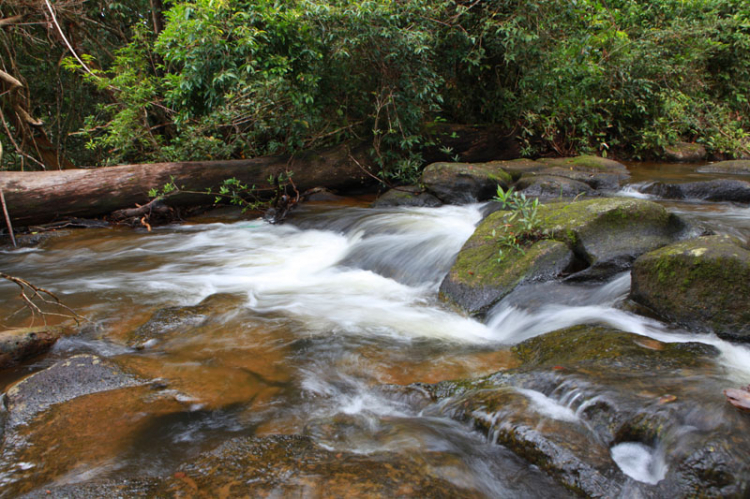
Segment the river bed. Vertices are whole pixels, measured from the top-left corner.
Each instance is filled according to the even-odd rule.
[[[544,472],[475,429],[413,399],[409,392],[396,387],[483,376],[519,366],[509,348],[524,340],[573,325],[598,323],[665,343],[698,342],[716,347],[720,353],[709,373],[718,395],[705,401],[705,411],[722,415],[722,425],[748,424],[724,402],[719,389],[750,384],[750,349],[709,335],[692,333],[645,315],[628,304],[629,273],[603,283],[547,283],[529,287],[502,300],[481,323],[440,303],[436,292],[457,253],[482,218],[483,205],[380,209],[368,208],[369,198],[338,203],[312,203],[301,207],[285,225],[271,225],[225,209],[206,218],[152,230],[116,228],[70,231],[45,240],[39,247],[1,252],[2,270],[57,293],[66,304],[88,319],[72,336],[64,337],[45,357],[0,374],[0,392],[27,375],[79,354],[94,354],[141,380],[133,386],[88,395],[53,407],[16,431],[0,458],[0,497],[82,484],[180,476],[179,466],[233,439],[303,434],[325,451],[401,464],[472,497],[564,497],[571,494]],[[663,202],[671,210],[692,221],[750,241],[750,207],[731,204]],[[544,420],[582,426],[577,414],[594,396],[563,385],[554,391],[518,390]],[[612,448],[612,458],[622,472],[639,483],[656,484],[665,476],[659,449],[635,443]],[[675,172],[664,167],[630,165],[634,183],[674,178]],[[12,284],[0,283],[1,316],[9,316],[19,307]],[[671,384],[670,397],[689,397],[677,380],[685,373],[665,373]],[[694,167],[680,167],[679,178],[714,178],[693,173]],[[630,390],[638,380],[630,387],[611,380],[605,390]],[[307,491],[311,497],[325,494],[313,479]],[[619,195],[642,196],[628,186]],[[5,321],[10,327],[25,324],[20,318]],[[356,476],[347,483],[356,490]]]

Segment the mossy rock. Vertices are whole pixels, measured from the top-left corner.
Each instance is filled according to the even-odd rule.
[[[417,186],[406,186],[388,190],[370,205],[374,208],[378,208],[404,206],[409,207],[437,207],[442,205],[442,202],[430,193],[424,192]]]
[[[444,300],[458,306],[472,314],[483,314],[521,283],[533,281],[542,281],[556,278],[563,274],[573,263],[573,254],[565,244],[558,241],[544,240],[536,242],[522,252],[517,250],[505,248],[503,258],[499,256],[500,245],[493,231],[503,231],[510,213],[506,211],[499,211],[488,216],[480,225],[458,254],[455,263],[443,281],[440,288],[440,297]]]
[[[616,161],[592,155],[582,155],[577,157],[557,158],[542,158],[537,161],[543,164],[549,166],[561,167],[576,171],[584,171],[593,173],[602,172],[618,172],[627,175],[628,173],[626,166]]]
[[[674,242],[686,229],[685,223],[675,215],[668,212],[659,204],[645,200],[622,198],[603,198],[569,203],[555,203],[541,206],[538,213],[541,219],[541,229],[546,231],[555,239],[566,242],[576,255],[590,266],[578,278],[604,278],[629,268],[637,256]]]
[[[654,373],[661,371],[673,372],[677,369],[691,368],[707,364],[714,357],[718,356],[719,352],[715,347],[699,343],[664,343],[602,325],[578,325],[532,338],[514,346],[513,350],[523,363],[520,369],[525,370],[554,366],[577,369],[597,367],[633,375],[645,372]]]
[[[700,167],[697,171],[701,173],[724,173],[746,175],[750,175],[750,160],[729,160],[727,161],[722,161]]]
[[[506,189],[512,181],[511,176],[501,168],[502,162],[480,163],[475,164],[465,163],[451,163],[442,162],[430,164],[426,167],[422,175],[422,182],[430,192],[443,202],[454,204],[464,204],[488,200],[495,195],[498,185]]]
[[[551,175],[530,175],[526,174],[515,185],[516,190],[523,193],[528,197],[532,197],[549,200],[559,198],[572,198],[595,195],[594,189],[586,183],[561,176]]]
[[[707,152],[704,146],[700,144],[683,142],[679,142],[675,144],[664,148],[664,154],[666,159],[670,161],[681,162],[698,162],[704,160],[707,156]]]
[[[634,264],[632,276],[631,298],[655,311],[661,316],[698,330],[710,330],[727,339],[750,341],[750,251],[740,245],[740,241],[728,236],[708,236],[677,243],[643,255]]]

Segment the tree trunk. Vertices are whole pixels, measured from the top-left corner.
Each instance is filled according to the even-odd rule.
[[[160,189],[171,181],[182,191],[204,191],[208,188],[215,190],[228,178],[236,178],[243,183],[261,189],[270,189],[268,179],[289,172],[293,173],[292,180],[299,192],[319,186],[335,190],[352,190],[371,184],[373,180],[364,169],[372,166],[366,147],[351,149],[345,146],[338,147],[293,157],[271,156],[245,160],[167,163],[117,166],[104,168],[38,172],[0,172],[0,189],[4,191],[7,206],[15,226],[36,225],[67,217],[98,217],[107,215],[117,210],[149,202],[149,189]],[[185,206],[214,203],[214,195],[181,192],[166,199],[170,206]]]

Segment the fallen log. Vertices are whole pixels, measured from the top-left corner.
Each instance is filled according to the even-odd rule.
[[[274,193],[267,179],[292,172],[294,185],[300,192],[317,187],[345,191],[363,187],[375,181],[366,170],[374,170],[372,161],[365,146],[350,149],[347,145],[291,157],[271,156],[242,160],[187,162],[129,165],[92,169],[79,169],[38,172],[0,172],[0,190],[4,191],[7,207],[14,225],[26,226],[51,222],[67,217],[93,218],[108,215],[118,210],[131,208],[148,203],[150,189],[159,189],[172,181],[180,191],[164,200],[170,206],[178,207],[214,203],[214,195],[202,194],[207,188],[216,189],[228,178],[235,178],[244,184],[267,190],[269,196]]]

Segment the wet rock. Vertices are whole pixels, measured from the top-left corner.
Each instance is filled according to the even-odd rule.
[[[245,301],[245,298],[239,295],[227,293],[219,293],[207,297],[197,305],[180,307],[169,307],[156,311],[150,319],[130,334],[128,338],[127,345],[139,348],[146,346],[151,341],[156,340],[170,333],[192,327],[196,327],[207,321],[209,317],[229,313]]]
[[[392,189],[386,192],[370,205],[375,208],[402,206],[417,207],[437,207],[442,205],[442,202],[434,196],[421,190],[418,186],[407,186],[396,189]]]
[[[534,197],[546,200],[561,198],[575,198],[581,196],[589,196],[594,195],[594,189],[585,183],[561,176],[547,175],[530,176],[528,175],[521,178],[515,186],[517,191],[521,191],[528,197]]]
[[[517,354],[523,363],[521,369],[528,370],[552,366],[582,368],[605,368],[610,371],[622,370],[628,373],[641,371],[653,373],[689,368],[704,365],[720,353],[715,347],[696,342],[676,343],[664,343],[638,335],[621,331],[607,326],[595,325],[579,325],[538,336],[525,341],[513,347],[513,351]]]
[[[36,415],[52,406],[86,395],[141,384],[139,380],[123,371],[116,365],[95,355],[81,354],[61,361],[14,384],[6,393],[6,406],[9,414],[6,424],[6,430],[30,422]]]
[[[750,175],[750,160],[729,160],[727,161],[722,161],[700,167],[697,171],[701,173],[724,173],[735,174]]]
[[[666,245],[676,240],[686,229],[685,223],[675,215],[668,212],[660,205],[646,200],[618,198],[608,198],[580,201],[566,204],[560,203],[551,204],[540,207],[541,229],[547,232],[553,238],[565,242],[581,260],[586,262],[588,268],[573,277],[577,279],[605,278],[630,268],[635,258],[644,253]]]
[[[635,301],[650,308],[662,316],[695,329],[713,331],[723,338],[750,342],[750,251],[741,246],[738,240],[727,236],[708,236],[674,244],[646,254],[639,258],[633,267],[631,297]]]
[[[678,184],[657,182],[644,187],[642,192],[666,199],[688,199],[718,202],[731,202],[750,203],[750,182],[736,180],[716,179],[716,180],[692,182]]]
[[[707,152],[704,146],[700,144],[683,142],[678,142],[675,144],[664,148],[664,155],[667,160],[677,162],[698,162],[704,160],[707,156]]]
[[[156,496],[192,496],[198,493],[210,496],[240,497],[244,496],[261,497],[319,496],[340,497],[481,497],[477,492],[460,488],[444,479],[434,476],[411,460],[398,454],[390,453],[377,453],[365,455],[325,450],[305,436],[272,436],[264,438],[238,438],[228,441],[212,452],[204,454],[193,462],[184,465],[158,488]]]
[[[104,480],[93,483],[74,484],[47,486],[20,496],[21,499],[91,499],[114,498],[152,497],[157,484],[157,480],[139,479],[124,479],[122,480]]]
[[[499,185],[507,189],[512,180],[510,175],[501,168],[502,162],[480,163],[475,164],[463,163],[446,163],[442,162],[428,165],[422,173],[422,182],[430,192],[443,202],[454,204],[464,204],[488,200],[494,196]]]
[[[619,162],[595,156],[585,155],[571,158],[545,158],[537,160],[548,168],[539,174],[560,176],[585,183],[597,190],[614,191],[618,189],[624,180],[630,176],[626,167]]]
[[[51,327],[44,326],[40,327],[15,329],[0,332],[0,369],[10,367],[49,350],[60,337],[62,333],[62,327]]]
[[[542,281],[558,278],[574,263],[574,255],[565,244],[558,241],[546,240],[536,242],[523,252],[506,249],[504,256],[500,260],[498,238],[492,235],[492,231],[502,226],[509,212],[495,212],[484,220],[459,253],[455,263],[440,285],[440,298],[457,306],[472,314],[481,314],[486,312],[495,304],[519,285],[531,281]]]

